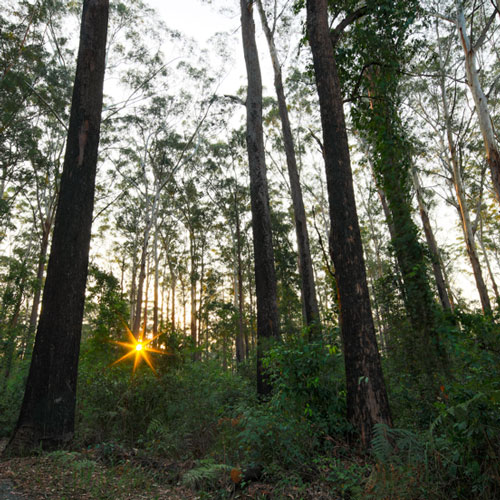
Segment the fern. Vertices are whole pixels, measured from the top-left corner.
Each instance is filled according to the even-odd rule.
[[[167,427],[161,420],[157,418],[153,418],[150,423],[147,429],[147,434],[156,438],[166,438],[170,436],[170,433]]]
[[[394,464],[422,462],[426,456],[425,448],[416,435],[410,431],[403,429],[395,429],[391,428],[385,424],[379,423],[374,426],[374,435],[371,443],[373,456],[377,461],[386,464],[392,463]]]
[[[182,483],[186,486],[194,489],[198,489],[215,487],[220,479],[224,477],[226,473],[230,473],[233,467],[229,465],[215,463],[211,460],[201,460],[198,466],[185,473],[182,479]]]

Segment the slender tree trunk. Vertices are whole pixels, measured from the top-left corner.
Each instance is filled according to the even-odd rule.
[[[195,262],[194,237],[191,230],[189,235],[190,241],[190,302],[191,307],[190,322],[190,330],[192,343],[194,348],[198,346],[197,323],[197,308],[196,287],[197,283],[196,274],[197,271]]]
[[[480,223],[479,240],[482,251],[484,256],[484,260],[485,260],[492,285],[494,291],[495,297],[497,304],[500,304],[500,297],[498,287],[491,267],[486,248],[484,243],[483,232],[483,221],[481,216],[480,218]]]
[[[144,232],[143,241],[141,251],[141,255],[138,285],[133,326],[132,330],[133,334],[137,337],[139,333],[141,318],[142,301],[144,290],[144,283],[146,276],[146,266],[149,241],[151,230],[156,225],[157,209],[161,188],[161,184],[157,184],[155,193],[148,220],[146,222],[146,226]],[[149,206],[148,200],[146,200],[147,210],[149,210],[148,204]]]
[[[473,272],[482,308],[484,314],[491,314],[491,305],[487,288],[483,276],[474,236],[470,219],[469,211],[462,180],[460,169],[454,148],[452,144],[451,154],[453,166],[454,185],[457,197],[458,205],[458,211],[462,224],[462,228],[467,252]]]
[[[358,220],[356,211],[341,89],[331,43],[326,0],[307,0],[307,27],[313,58],[320,107],[325,153],[325,164],[330,212],[330,253],[334,265],[340,311],[340,322],[343,342],[346,373],[348,417],[358,431],[364,445],[369,446],[374,423],[391,424],[391,414],[381,367],[370,303]]]
[[[254,249],[255,280],[257,303],[257,393],[263,397],[271,392],[270,382],[262,367],[262,359],[272,339],[279,339],[279,320],[277,304],[277,292],[268,191],[263,136],[262,113],[262,84],[258,54],[255,38],[255,29],[252,10],[253,0],[240,0],[243,46],[248,79],[248,85],[246,106],[247,110],[247,125],[246,138],[249,162],[253,237]]]
[[[477,68],[476,57],[476,53],[477,47],[472,46],[471,41],[467,33],[467,28],[463,10],[462,1],[456,1],[457,13],[457,24],[460,41],[464,51],[465,65],[468,85],[471,91],[473,97],[486,152],[487,161],[489,165],[493,186],[498,201],[500,204],[500,152],[493,127],[493,123],[488,108],[488,101],[483,91],[479,78],[479,72]]]
[[[38,315],[43,284],[43,280],[49,241],[50,233],[52,226],[52,220],[47,219],[43,225],[42,230],[42,236],[39,255],[35,285],[35,291],[30,314],[29,323],[26,339],[23,351],[23,357],[31,352],[33,342],[37,324]]]
[[[473,233],[469,213],[468,206],[463,186],[459,160],[457,156],[456,148],[452,130],[448,99],[446,89],[443,55],[439,44],[439,57],[441,74],[439,80],[448,147],[449,155],[447,159],[449,170],[452,176],[455,191],[457,198],[457,208],[462,227],[466,249],[471,265],[483,312],[488,315],[491,311],[491,306],[487,289],[483,277]],[[436,34],[439,39],[438,27],[436,23]]]
[[[201,340],[203,337],[203,306],[204,308],[203,295],[204,280],[205,270],[205,241],[202,240],[201,244],[200,267],[199,291],[198,308],[198,312],[197,316],[198,322],[198,334],[199,342],[201,345]]]
[[[186,305],[187,303],[185,285],[184,279],[181,277],[180,281],[181,281],[182,304],[183,306],[183,334],[186,335],[187,327],[187,316]]]
[[[139,272],[136,298],[135,305],[134,320],[132,330],[133,333],[136,338],[138,337],[140,329],[142,306],[144,290],[144,283],[146,276],[147,245],[147,236],[145,233],[141,252],[141,256],[139,268]]]
[[[148,307],[149,299],[148,301],[149,291],[150,268],[150,260],[148,257],[147,262],[146,274],[145,285],[145,293],[144,302],[142,330],[144,336],[147,330],[148,312]]]
[[[176,279],[171,269],[171,320],[172,330],[175,330],[176,326],[176,319],[175,314],[176,306],[175,301],[176,293],[175,295],[176,289]]]
[[[15,304],[13,313],[8,325],[8,337],[4,353],[4,361],[3,365],[4,371],[3,382],[0,387],[4,388],[8,381],[11,372],[14,356],[16,349],[16,344],[15,340],[18,333],[17,326],[21,310],[23,300],[25,283],[23,278],[23,283],[21,284]]]
[[[443,60],[440,52],[440,64],[442,72],[440,82],[441,97],[443,105],[443,111],[449,151],[449,162],[455,190],[458,204],[457,208],[461,223],[467,252],[471,265],[482,307],[483,313],[487,314],[491,313],[491,305],[488,293],[483,277],[471,224],[468,206],[462,181],[461,171],[454,140],[451,125],[451,119],[446,91]]]
[[[154,244],[154,287],[153,310],[153,333],[154,337],[158,332],[159,314],[159,268],[158,241],[158,229],[159,228],[155,227]]]
[[[439,250],[434,235],[423,196],[423,192],[418,175],[414,168],[412,170],[412,175],[414,186],[416,192],[419,209],[420,214],[428,247],[431,254],[432,266],[441,305],[443,309],[449,311],[453,310],[453,306],[447,291],[446,279]]]
[[[47,448],[63,445],[73,438],[74,428],[77,373],[92,221],[93,202],[102,105],[109,0],[84,0],[77,65],[67,142],[52,244],[34,350],[20,415],[12,438],[7,448],[7,453],[22,453],[40,446]]]
[[[236,239],[236,274],[235,278],[236,282],[235,291],[235,302],[238,308],[238,330],[236,340],[236,359],[237,363],[242,362],[248,354],[248,339],[245,340],[243,309],[243,271],[242,260],[241,223],[237,200],[237,187],[235,187],[234,200],[235,219],[236,231],[235,237]]]
[[[298,171],[293,138],[283,84],[281,67],[274,41],[274,36],[268,24],[261,0],[257,0],[258,7],[264,32],[268,43],[274,74],[274,82],[282,128],[282,132],[289,176],[298,249],[298,256],[304,317],[305,325],[309,327],[311,338],[317,337],[320,332],[319,321],[319,314],[309,240],[307,221]]]

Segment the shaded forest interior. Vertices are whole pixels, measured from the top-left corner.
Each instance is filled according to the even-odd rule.
[[[219,0],[197,6],[210,19],[230,20],[233,26],[202,43],[165,24],[145,0],[8,0],[0,15],[0,383],[0,494],[11,484],[30,498],[114,498],[477,499],[500,499],[500,298],[496,279],[500,270],[500,153],[497,133],[500,107],[500,6],[497,0],[239,0]]]

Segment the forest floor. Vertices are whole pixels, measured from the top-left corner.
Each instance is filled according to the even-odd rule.
[[[0,459],[0,500],[7,500],[118,500],[180,500],[237,499],[242,500],[259,499],[326,500],[335,498],[319,484],[299,488],[291,485],[283,485],[279,486],[260,482],[254,482],[241,489],[232,482],[229,474],[222,475],[210,484],[202,484],[187,486],[180,480],[181,475],[193,467],[193,463],[175,463],[161,462],[133,456],[125,457],[116,464],[106,463],[98,453],[85,450],[81,452],[61,451],[23,458]]]

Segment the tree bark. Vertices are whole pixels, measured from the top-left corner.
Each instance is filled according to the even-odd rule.
[[[32,450],[37,447],[50,448],[63,445],[73,438],[74,429],[77,374],[91,231],[95,181],[102,106],[109,0],[84,0],[80,36],[80,40],[67,143],[52,244],[42,302],[42,307],[28,379],[20,414],[14,433],[6,449],[6,453],[17,454]]]
[[[495,135],[493,124],[488,107],[488,101],[483,91],[479,78],[479,73],[476,62],[476,53],[477,47],[473,47],[467,33],[467,28],[461,1],[457,1],[457,25],[460,41],[464,51],[465,66],[467,78],[467,82],[473,97],[480,127],[486,151],[487,162],[489,164],[492,181],[497,200],[500,204],[500,152]]]
[[[274,41],[273,34],[268,24],[261,0],[257,0],[257,4],[268,45],[274,73],[274,82],[282,128],[282,132],[290,183],[298,251],[299,271],[301,279],[301,287],[304,316],[304,324],[310,328],[310,338],[317,337],[320,332],[319,317],[319,310],[316,295],[316,290],[310,248],[306,216],[296,159],[294,143],[283,84],[281,67]]]
[[[279,320],[277,304],[277,287],[275,273],[271,223],[263,137],[262,112],[262,84],[258,54],[255,38],[255,28],[252,11],[252,0],[240,0],[243,46],[248,79],[248,86],[246,106],[247,112],[247,125],[246,138],[249,162],[253,238],[254,246],[254,263],[257,306],[257,390],[259,395],[263,396],[268,395],[271,391],[270,381],[262,369],[262,359],[270,344],[272,339],[279,339]]]
[[[348,417],[358,431],[365,447],[369,445],[374,424],[379,422],[391,425],[392,421],[377,345],[369,297],[362,246],[353,188],[348,145],[340,83],[331,43],[328,23],[327,0],[307,0],[307,27],[313,58],[317,89],[319,98],[325,153],[325,162],[331,226],[330,235],[330,254],[334,264],[340,312],[340,321],[344,351],[347,391],[347,405]]]

